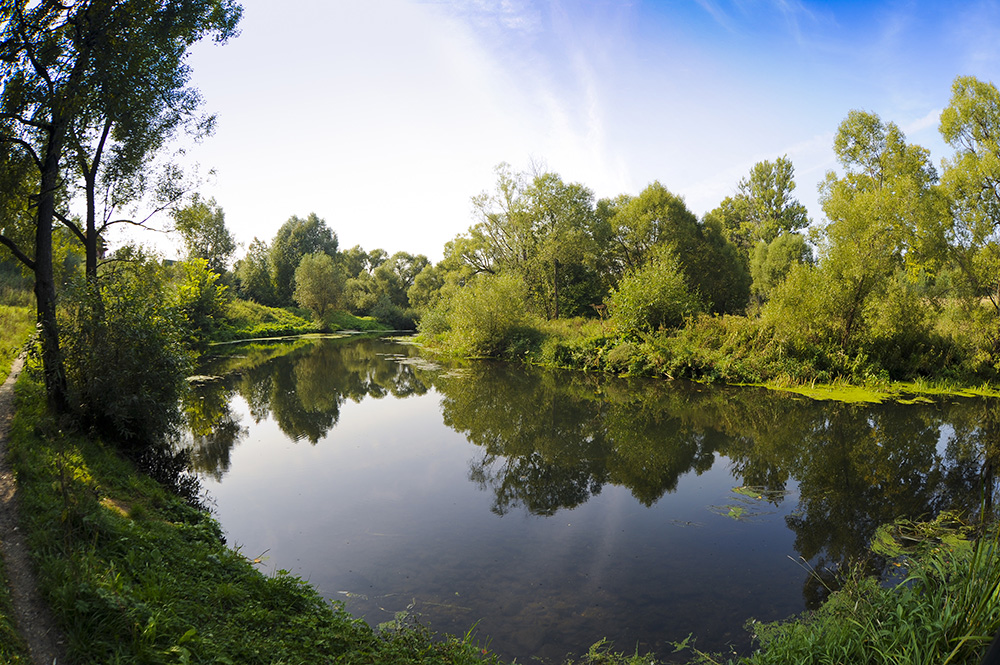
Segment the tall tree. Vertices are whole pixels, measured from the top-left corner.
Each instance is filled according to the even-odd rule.
[[[901,130],[893,122],[884,122],[875,114],[853,110],[841,124],[835,137],[834,150],[845,173],[841,176],[829,171],[820,187],[821,203],[828,219],[820,266],[824,274],[840,345],[847,349],[864,321],[863,314],[872,297],[885,289],[892,274],[907,264],[918,264],[928,252],[926,240],[936,236],[941,223],[940,199],[933,187],[937,181],[937,174],[924,147],[908,144]]]
[[[332,258],[337,258],[338,240],[336,234],[327,226],[326,222],[314,213],[310,213],[305,219],[292,215],[279,229],[271,245],[270,261],[275,295],[279,305],[291,305],[294,288],[294,273],[304,255],[320,252],[328,254]]]
[[[205,260],[212,271],[220,275],[224,273],[237,246],[236,241],[226,226],[224,212],[212,198],[204,200],[196,193],[189,204],[173,211],[173,217],[176,230],[181,234],[187,250],[188,258],[195,258]]]
[[[1000,93],[994,83],[987,83],[970,76],[962,76],[953,81],[951,102],[941,115],[940,133],[956,151],[954,157],[946,162],[942,183],[949,199],[952,224],[950,238],[951,254],[965,279],[971,299],[988,298],[996,314],[1000,316]]]
[[[255,237],[249,246],[243,259],[237,261],[234,269],[239,285],[238,290],[241,296],[266,305],[273,305],[275,301],[274,290],[270,267],[270,249],[266,243]]]
[[[660,246],[669,245],[673,247],[682,266],[689,289],[703,299],[708,309],[715,312],[734,312],[744,307],[749,295],[749,275],[734,246],[726,240],[719,225],[713,222],[700,224],[697,218],[687,207],[683,199],[672,193],[659,182],[652,182],[637,196],[621,196],[616,205],[616,212],[610,221],[613,244],[611,265],[618,275],[641,268],[650,261]]]
[[[294,298],[298,304],[311,310],[317,321],[322,322],[322,318],[327,310],[337,305],[342,297],[344,285],[344,275],[335,265],[333,259],[322,251],[303,256],[295,272],[295,281]]]
[[[496,167],[497,181],[493,192],[485,192],[472,199],[478,221],[465,236],[459,236],[449,246],[448,253],[476,273],[512,272],[523,280],[533,307],[549,318],[559,317],[568,309],[579,310],[581,303],[575,300],[600,301],[600,296],[572,287],[579,286],[581,278],[588,279],[596,256],[595,234],[598,222],[592,192],[580,184],[566,183],[554,172],[514,173],[506,163]]]

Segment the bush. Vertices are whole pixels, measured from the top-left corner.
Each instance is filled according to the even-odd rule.
[[[661,328],[676,328],[683,324],[684,319],[701,309],[698,299],[687,287],[683,271],[675,252],[669,247],[658,248],[649,263],[627,274],[611,294],[609,300],[612,324],[622,333],[629,335],[645,332],[653,332]]]
[[[224,320],[230,298],[227,287],[219,283],[219,275],[208,268],[207,260],[201,259],[191,259],[181,264],[183,270],[182,280],[175,290],[174,301],[184,329],[184,342],[190,347],[196,349],[204,348],[215,335]]]
[[[452,331],[448,335],[448,344],[460,352],[469,355],[492,357],[499,357],[507,351],[516,331],[522,328],[528,319],[524,298],[524,288],[522,283],[515,275],[482,275],[457,292],[447,319]]]
[[[67,377],[75,410],[85,424],[115,441],[127,452],[134,454],[172,432],[180,420],[179,401],[191,360],[182,342],[184,321],[176,309],[167,305],[165,281],[159,264],[140,250],[126,248],[101,276],[99,289],[89,284],[77,285],[63,311],[62,331]]]
[[[416,330],[416,325],[413,316],[401,307],[391,301],[387,295],[383,295],[378,301],[375,306],[371,308],[370,315],[382,323],[395,330]]]

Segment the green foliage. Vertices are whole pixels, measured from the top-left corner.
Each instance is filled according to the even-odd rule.
[[[108,264],[100,280],[99,290],[90,284],[81,285],[71,295],[63,311],[62,329],[66,368],[74,409],[85,423],[130,451],[137,451],[156,442],[179,423],[178,403],[190,362],[181,337],[188,331],[186,320],[177,309],[168,305],[167,288],[160,265],[155,259],[134,248],[119,250],[115,262]]]
[[[6,377],[9,373],[14,360],[25,348],[29,338],[35,329],[35,318],[31,308],[0,305],[0,330],[4,331],[0,339],[0,377]]]
[[[407,289],[407,298],[412,308],[418,311],[425,312],[435,305],[441,295],[441,290],[445,283],[444,276],[445,268],[439,266],[427,265],[414,277],[412,285]]]
[[[332,258],[323,251],[303,256],[295,272],[295,283],[294,298],[298,304],[311,310],[316,320],[320,321],[328,309],[338,306],[342,300],[344,279],[342,272],[336,267]]]
[[[980,539],[973,547],[956,544],[927,544],[920,552],[895,562],[907,572],[904,582],[888,589],[873,579],[854,575],[814,614],[792,621],[752,626],[761,648],[757,653],[741,662],[751,665],[803,662],[897,663],[902,664],[979,663],[993,637],[1000,627],[1000,560],[996,536]]]
[[[329,330],[360,331],[365,332],[382,331],[386,330],[386,326],[372,316],[364,317],[358,317],[341,310],[335,310],[327,314],[324,318],[325,328]]]
[[[226,271],[229,261],[237,247],[235,239],[225,225],[224,213],[212,197],[206,201],[196,193],[188,205],[174,210],[172,214],[176,230],[181,234],[188,253],[188,259],[200,259],[207,262],[209,269],[220,275]]]
[[[689,290],[699,294],[703,307],[715,312],[732,312],[742,310],[749,297],[749,276],[737,248],[725,238],[721,225],[713,219],[699,225],[697,218],[686,206],[682,198],[672,193],[658,181],[649,185],[636,197],[623,196],[615,203],[615,212],[610,221],[612,248],[609,252],[609,263],[619,276],[639,269],[654,259],[658,248],[669,245],[674,250]]]
[[[391,300],[388,296],[383,295],[371,310],[370,315],[390,328],[396,330],[416,330],[416,325],[413,316],[401,307]]]
[[[660,246],[653,254],[649,262],[626,274],[609,296],[610,321],[622,334],[631,335],[653,332],[662,328],[675,328],[683,324],[685,317],[691,316],[700,309],[700,302],[689,290],[679,261],[674,251],[669,246]]]
[[[449,328],[448,341],[450,346],[462,353],[475,356],[498,357],[509,351],[517,331],[528,322],[528,316],[524,300],[525,292],[523,283],[513,274],[481,275],[458,292],[452,302],[448,317]]]
[[[1000,181],[1000,93],[993,83],[987,83],[970,76],[960,76],[953,82],[951,104],[942,112],[940,129],[943,137],[956,151],[954,157],[946,162],[942,185],[949,198],[952,225],[949,236],[951,254],[962,276],[960,295],[972,302],[978,302],[980,298],[987,298],[994,310],[994,315],[1000,315],[1000,249],[996,233],[1000,226],[1000,202],[997,198],[997,188]]]
[[[32,292],[32,283],[29,276],[23,271],[21,266],[12,260],[0,261],[0,304],[16,307],[34,307],[34,296]]]
[[[759,241],[754,248],[750,261],[750,272],[752,279],[752,291],[765,300],[770,293],[787,275],[793,265],[811,263],[812,253],[803,235],[797,233],[782,233],[769,244]]]
[[[280,227],[270,247],[270,262],[271,276],[277,305],[291,305],[293,298],[295,271],[304,256],[320,252],[336,258],[338,243],[336,234],[313,212],[305,219],[293,215]]]
[[[574,289],[574,276],[589,275],[598,262],[601,220],[596,216],[592,192],[580,184],[566,183],[555,173],[514,173],[506,163],[496,168],[497,182],[493,192],[485,192],[472,199],[478,221],[465,236],[459,236],[448,245],[445,255],[459,266],[467,268],[470,274],[510,272],[523,282],[529,306],[538,314],[547,318],[559,318],[567,313],[582,311],[593,303],[591,289]]]
[[[706,220],[713,220],[720,223],[727,238],[738,247],[743,256],[749,260],[758,244],[769,245],[781,235],[794,232],[807,226],[809,222],[806,209],[792,194],[796,186],[794,179],[794,168],[788,157],[779,157],[774,162],[766,161],[758,162],[751,170],[749,176],[741,180],[736,197],[728,197],[714,210],[706,216]]]
[[[30,665],[32,661],[25,643],[16,630],[16,621],[13,610],[9,586],[3,560],[0,557],[0,661],[8,665]]]
[[[219,331],[216,337],[217,341],[246,339],[311,333],[317,331],[314,323],[286,309],[268,307],[253,301],[234,299],[226,306],[224,317],[226,324],[225,328]]]
[[[263,305],[274,305],[276,299],[270,268],[270,250],[267,244],[255,237],[253,241],[248,248],[246,256],[237,262],[235,268],[239,294],[246,299],[252,300]]]
[[[211,269],[207,261],[203,259],[191,259],[181,264],[182,274],[180,282],[176,285],[173,297],[173,303],[179,314],[184,333],[183,340],[190,348],[201,350],[210,340],[214,339],[223,322],[227,304],[230,298],[227,287],[219,283],[220,274]]]

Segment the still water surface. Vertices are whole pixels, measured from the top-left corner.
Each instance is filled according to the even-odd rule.
[[[821,602],[828,570],[862,554],[875,527],[900,515],[915,517],[950,507],[974,509],[982,496],[976,488],[994,480],[984,458],[995,444],[1000,408],[989,400],[946,400],[924,405],[857,406],[815,402],[769,391],[637,380],[482,363],[447,368],[420,358],[417,347],[391,339],[349,338],[249,348],[204,369],[224,378],[198,386],[187,407],[192,451],[229,542],[251,558],[263,555],[265,571],[290,570],[374,625],[407,608],[436,631],[463,633],[473,625],[494,651],[524,663],[537,656],[555,663],[606,636],[621,650],[653,651],[666,658],[675,642],[693,633],[701,650],[748,652],[746,621],[781,619]]]

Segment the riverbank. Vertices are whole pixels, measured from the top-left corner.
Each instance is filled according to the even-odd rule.
[[[941,395],[1000,397],[995,371],[988,363],[953,360],[936,366],[931,360],[944,351],[929,349],[907,369],[900,362],[891,365],[860,350],[850,353],[818,344],[802,346],[780,339],[762,321],[748,317],[701,315],[677,330],[624,334],[607,321],[580,318],[549,321],[531,318],[515,326],[492,326],[470,331],[449,325],[422,324],[418,341],[431,352],[462,357],[491,357],[546,367],[601,372],[617,375],[759,387],[801,394],[814,399],[859,402],[905,401]],[[468,339],[479,340],[472,346]]]

